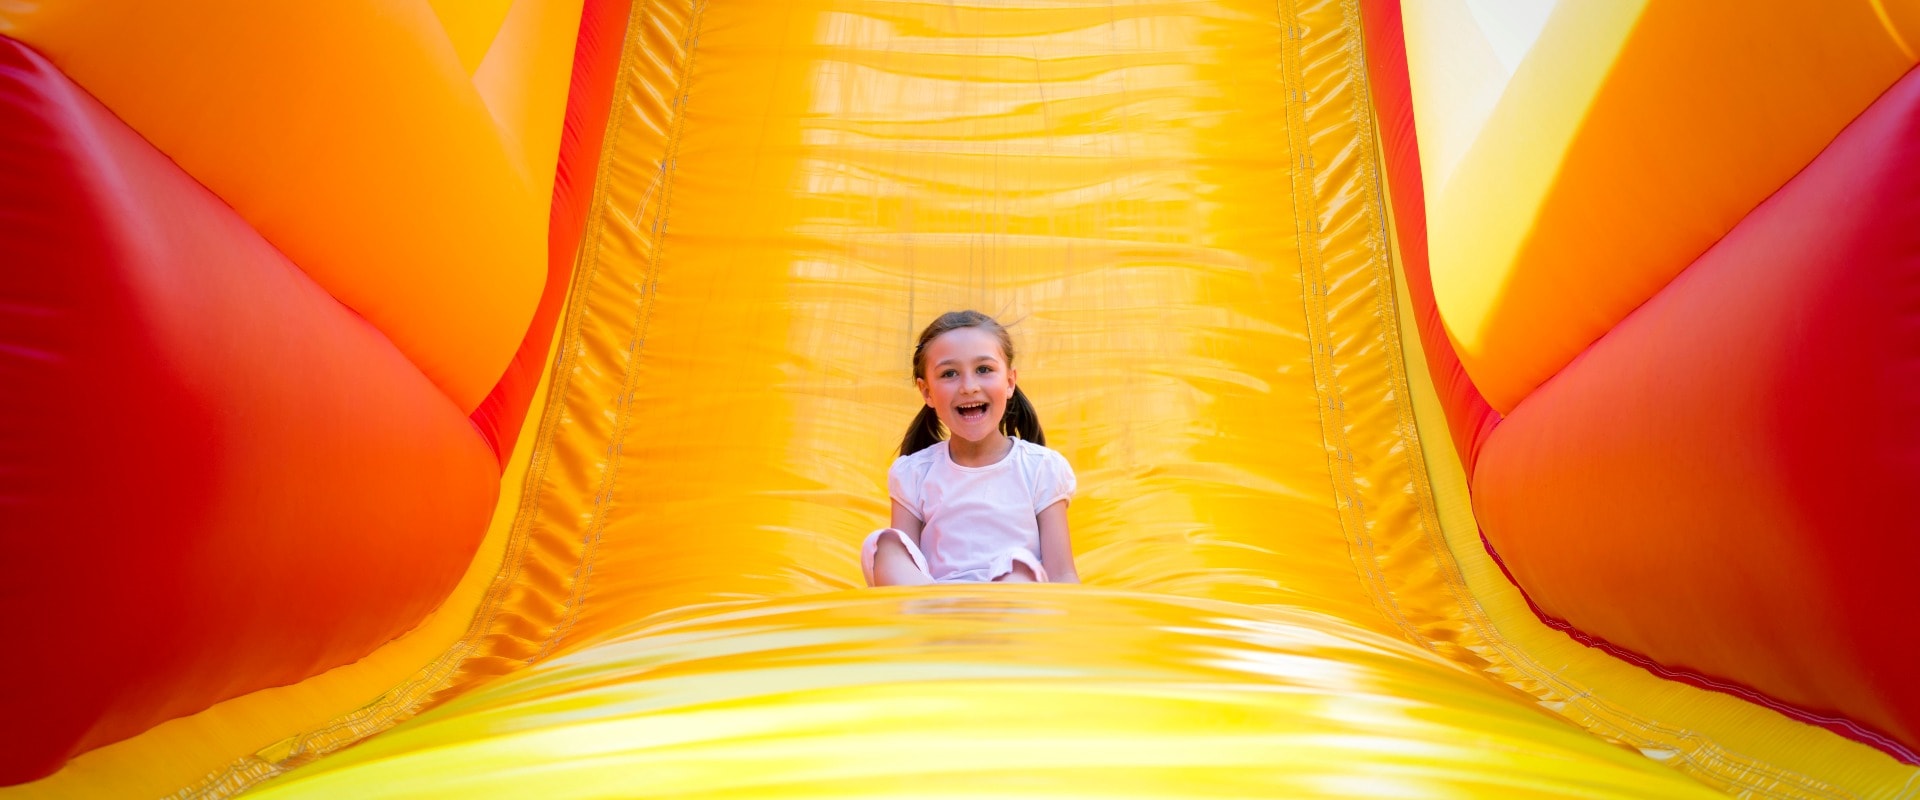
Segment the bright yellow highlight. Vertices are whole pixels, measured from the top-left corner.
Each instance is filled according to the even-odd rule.
[[[460,62],[470,74],[477,68],[491,45],[510,9],[516,5],[526,5],[526,2],[517,3],[513,0],[429,0],[429,4],[444,30],[448,41],[454,48]]]
[[[454,701],[408,725],[271,783],[255,796],[388,798],[451,795],[494,797],[956,797],[1007,796],[1132,797],[1718,797],[1630,750],[1605,745],[1500,687],[1397,639],[1358,631],[1340,620],[1293,608],[1276,610],[1095,588],[1067,591],[977,588],[843,592],[744,607],[719,615],[662,618],[630,627]]]
[[[1885,28],[1888,36],[1909,60],[1920,60],[1920,50],[1916,50],[1916,37],[1920,37],[1920,4],[1907,0],[1868,0]]]
[[[1430,0],[1402,4],[1406,54],[1410,64],[1409,79],[1416,106],[1425,111],[1418,120],[1423,175],[1429,201],[1444,190],[1453,172],[1477,138],[1518,67],[1517,59],[1533,48],[1534,40],[1524,38],[1524,33],[1540,34],[1527,25],[1531,18],[1512,20],[1510,26],[1522,29],[1507,35],[1513,41],[1503,41],[1491,27],[1504,20],[1492,14],[1509,8],[1490,9],[1486,3],[1467,0]],[[1610,9],[1631,18],[1639,6],[1625,2]],[[1545,14],[1557,3],[1520,0],[1509,4],[1518,7],[1546,5]]]
[[[551,195],[559,145],[581,9],[578,0],[516,0],[474,72],[473,83],[498,126],[502,140],[522,178],[542,199]]]
[[[1610,2],[1569,2],[1560,6],[1522,67],[1498,88],[1498,98],[1482,98],[1474,105],[1491,104],[1480,118],[1485,122],[1462,131],[1452,121],[1453,98],[1432,89],[1454,71],[1443,61],[1451,48],[1419,24],[1424,21],[1418,14],[1407,14],[1409,73],[1424,154],[1428,147],[1427,126],[1450,135],[1453,160],[1428,167],[1423,159],[1433,291],[1455,347],[1476,382],[1497,410],[1510,411],[1519,391],[1497,381],[1478,356],[1491,348],[1484,340],[1484,321],[1494,315],[1512,271],[1522,268],[1517,259],[1538,211],[1560,174],[1560,166],[1647,0],[1617,0]]]

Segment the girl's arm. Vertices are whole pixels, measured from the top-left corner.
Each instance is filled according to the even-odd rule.
[[[896,499],[891,501],[891,514],[890,527],[898,530],[905,534],[918,547],[921,543],[921,535],[924,524]]]
[[[1041,550],[1040,557],[1047,573],[1048,581],[1056,583],[1080,583],[1068,535],[1067,502],[1063,499],[1047,507],[1037,517]]]

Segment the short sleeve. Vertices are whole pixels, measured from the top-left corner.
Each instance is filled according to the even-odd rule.
[[[1050,449],[1045,449],[1040,469],[1035,479],[1036,486],[1033,494],[1035,502],[1034,511],[1036,515],[1057,502],[1071,499],[1077,488],[1077,482],[1073,470],[1063,455]]]
[[[908,456],[902,456],[895,460],[889,470],[888,477],[888,490],[890,498],[897,501],[919,520],[925,522],[925,515],[922,508],[922,483]]]

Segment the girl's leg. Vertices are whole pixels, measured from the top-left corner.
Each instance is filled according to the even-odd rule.
[[[922,585],[934,583],[933,579],[917,566],[903,544],[895,537],[881,537],[877,545],[874,566],[874,586],[902,585]]]
[[[912,585],[930,584],[934,582],[923,565],[924,560],[899,531],[889,528],[871,533],[863,544],[863,562],[869,586]]]
[[[1011,555],[1007,572],[993,579],[994,582],[1024,583],[1045,583],[1049,581],[1044,568],[1036,557],[1022,548]]]
[[[1009,572],[992,580],[996,582],[1019,583],[1031,583],[1037,581],[1032,569],[1022,562],[1014,561]]]

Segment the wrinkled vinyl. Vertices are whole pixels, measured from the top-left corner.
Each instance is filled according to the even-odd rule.
[[[1710,797],[1716,795],[1628,749],[1611,746],[1535,708],[1520,696],[1405,643],[1314,613],[1116,591],[991,588],[834,593],[634,626],[450,703],[406,725],[268,785],[265,796],[362,797],[456,794],[496,797],[783,796],[1380,797]]]
[[[1712,793],[1666,767],[1585,733],[1475,670],[1458,598],[1448,596],[1402,364],[1353,8],[1342,2],[1023,3],[1015,5],[873,2],[637,4],[606,154],[507,568],[487,599],[451,699],[392,730],[266,784],[265,797],[496,796],[1474,796],[1687,797]],[[915,333],[940,311],[975,307],[1012,324],[1020,383],[1081,482],[1069,515],[1083,585],[858,589],[857,542],[886,519],[885,470],[917,403],[907,364]]]

